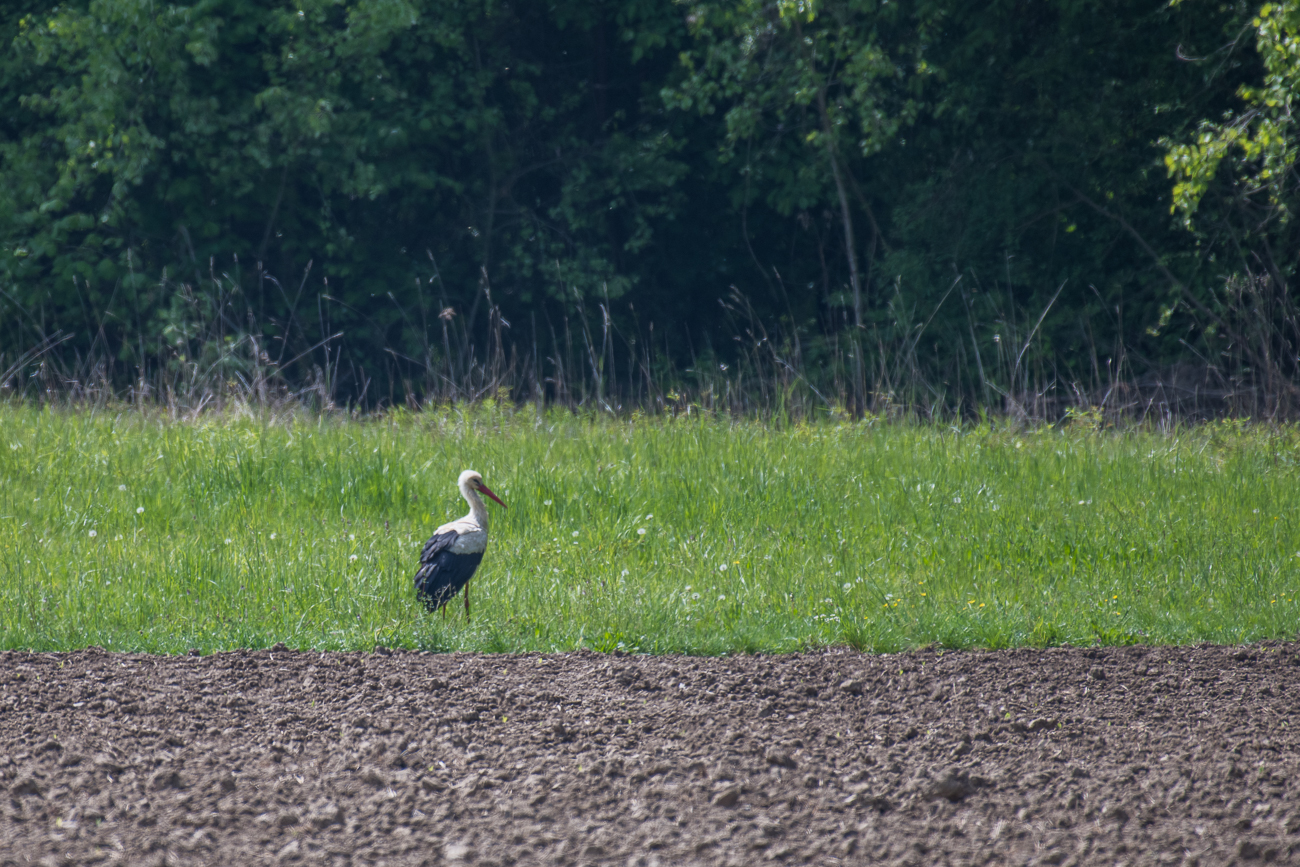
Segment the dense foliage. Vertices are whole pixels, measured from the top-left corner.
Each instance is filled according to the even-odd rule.
[[[396,400],[466,378],[496,363],[521,372],[509,384],[559,398],[577,368],[617,400],[645,400],[668,365],[695,373],[748,359],[753,370],[800,371],[808,385],[860,406],[910,381],[915,395],[946,406],[1013,404],[1054,381],[1100,400],[1118,384],[1191,363],[1218,374],[1222,389],[1262,386],[1281,401],[1296,382],[1292,223],[1296,4],[1066,0],[966,4],[928,0],[760,0],[515,3],[492,0],[204,0],[181,6],[134,0],[31,1],[0,10],[0,373],[25,351],[65,339],[58,351],[104,362],[98,375],[121,382],[154,370],[204,370],[257,382],[277,371],[292,384],[324,376],[338,397]]]

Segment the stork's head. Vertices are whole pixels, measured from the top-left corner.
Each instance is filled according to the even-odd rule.
[[[458,486],[462,493],[468,497],[467,492],[471,491],[484,494],[505,508],[505,504],[483,483],[481,474],[473,470],[465,470],[459,475]]]

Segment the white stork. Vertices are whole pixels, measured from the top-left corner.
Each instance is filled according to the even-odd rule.
[[[464,587],[467,622],[470,616],[468,583],[483,558],[488,538],[488,513],[479,493],[483,493],[505,508],[505,504],[483,483],[481,475],[474,470],[465,470],[459,475],[458,486],[461,494],[471,507],[466,516],[438,527],[423,548],[420,558],[420,567],[414,579],[417,597],[423,601],[430,612],[441,609],[445,618],[445,606]]]

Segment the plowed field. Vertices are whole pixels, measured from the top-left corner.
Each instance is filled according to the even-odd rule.
[[[1300,644],[1240,647],[1148,647],[865,655],[846,651],[775,657],[490,656],[411,653],[325,654],[278,649],[183,657],[122,656],[94,650],[68,654],[0,653],[0,864],[540,864],[1219,864],[1300,861],[1300,757],[1295,709],[1300,689]]]

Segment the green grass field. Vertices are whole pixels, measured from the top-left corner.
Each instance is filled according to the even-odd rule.
[[[0,406],[0,647],[60,650],[89,646],[161,652],[270,646],[329,649],[400,647],[494,651],[591,649],[703,653],[786,651],[841,644],[883,652],[936,642],[947,647],[1111,643],[1238,642],[1296,635],[1300,610],[1300,432],[1219,424],[1173,433],[957,429],[869,422],[784,429],[722,421],[615,421],[499,411],[407,413],[361,422],[299,416],[289,421],[233,414],[182,424],[137,413],[67,412]],[[436,525],[466,512],[454,483],[462,468],[476,468],[511,508],[496,509],[488,553],[472,585],[475,617],[468,625],[458,602],[443,621],[414,602],[411,580],[420,546]]]

